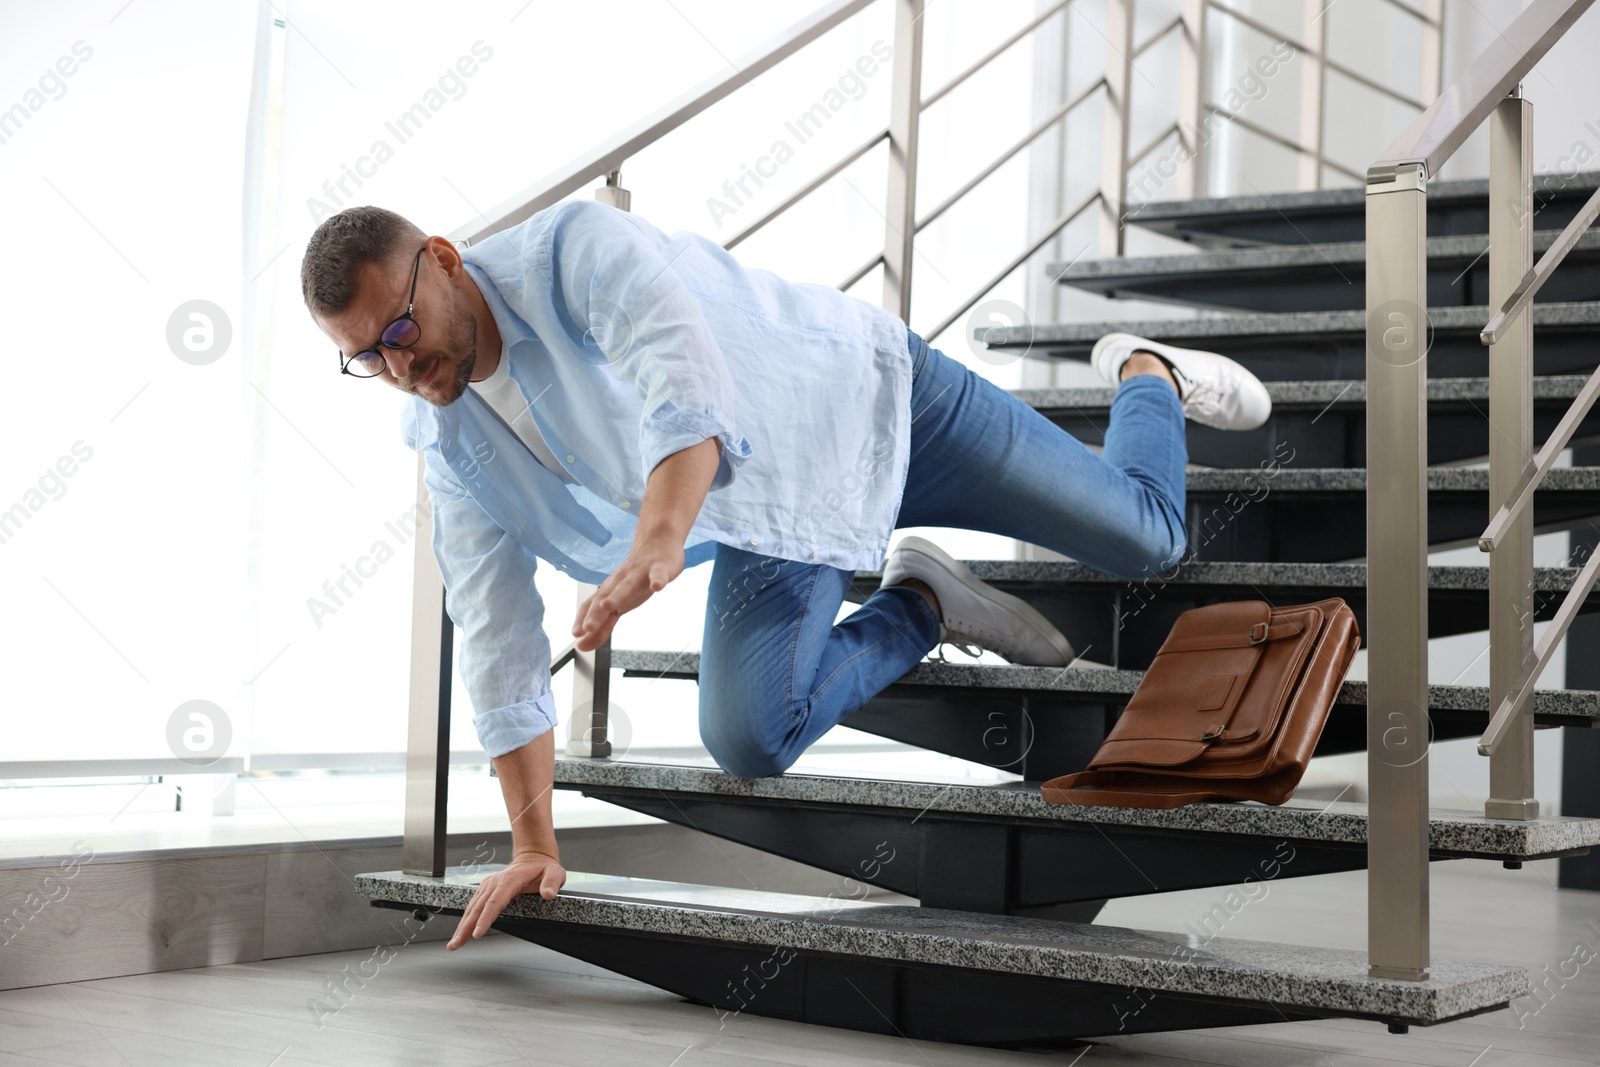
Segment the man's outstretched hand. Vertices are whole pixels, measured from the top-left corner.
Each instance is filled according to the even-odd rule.
[[[684,545],[718,467],[721,444],[716,438],[708,438],[663,458],[649,474],[632,546],[625,559],[579,607],[572,630],[578,650],[587,652],[599,647],[610,635],[620,615],[638,607],[682,572],[685,560]]]
[[[678,576],[684,568],[685,557],[681,537],[676,544],[668,540],[636,540],[627,557],[579,607],[572,631],[580,651],[594,650],[608,638],[621,615],[636,608]]]
[[[510,901],[521,893],[538,893],[543,899],[553,899],[566,880],[566,871],[555,857],[537,853],[529,853],[512,860],[503,870],[489,875],[479,884],[456,930],[446,945],[448,950],[454,950],[464,944],[468,937],[481,938]]]

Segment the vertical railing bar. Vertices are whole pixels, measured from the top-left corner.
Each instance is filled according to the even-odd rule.
[[[1298,139],[1303,147],[1298,157],[1298,186],[1305,191],[1322,187],[1324,134],[1323,114],[1326,79],[1325,47],[1326,37],[1325,26],[1332,12],[1324,6],[1324,0],[1302,0],[1303,35],[1306,49],[1301,58],[1301,83]]]
[[[1097,244],[1099,255],[1109,257],[1123,256],[1125,245],[1124,213],[1126,209],[1132,63],[1133,0],[1107,0],[1105,33],[1107,48],[1105,73],[1106,95],[1102,132],[1100,206]]]
[[[425,484],[425,453],[417,453],[416,502],[416,526],[413,538],[413,588],[411,618],[410,672],[401,866],[405,873],[436,877],[444,874],[446,855],[452,651],[454,626],[446,611],[444,582],[432,549],[433,514],[430,494]]]
[[[599,647],[586,652],[572,647],[573,682],[572,687],[572,712],[569,719],[569,735],[565,750],[568,756],[591,758],[609,757],[612,748],[609,738],[609,688],[611,669],[612,642],[609,637]],[[579,583],[575,600],[580,605],[597,591],[597,586]]]
[[[915,205],[921,101],[922,19],[925,0],[895,0],[894,50],[890,107],[888,181],[885,222],[883,306],[909,323],[911,315],[911,282],[916,228]]]
[[[1176,194],[1181,200],[1205,196],[1204,134],[1201,127],[1203,102],[1209,95],[1206,84],[1206,52],[1207,0],[1183,0],[1181,15],[1183,29],[1180,45],[1178,84],[1179,93],[1177,123],[1180,137],[1180,150],[1185,158],[1177,171]]]
[[[1518,87],[1490,113],[1489,264],[1489,305],[1502,307],[1532,268],[1532,107]],[[1533,654],[1533,515],[1525,507],[1505,526],[1489,559],[1490,708],[1497,708],[1508,698],[1524,690]],[[1523,315],[1502,330],[1489,350],[1490,516],[1511,499],[1533,453],[1532,410],[1532,316]],[[1533,819],[1540,813],[1534,794],[1533,722],[1524,700],[1493,746],[1489,767],[1490,789],[1484,812],[1490,818]]]

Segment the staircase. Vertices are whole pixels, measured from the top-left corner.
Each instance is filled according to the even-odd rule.
[[[1147,205],[1128,221],[1195,244],[1196,253],[1049,266],[1059,283],[1094,292],[1229,311],[1222,317],[989,329],[989,346],[1050,359],[1084,360],[1099,335],[1117,329],[1233,355],[1270,384],[1275,413],[1259,431],[1229,434],[1189,425],[1189,553],[1175,571],[1134,583],[1070,561],[970,561],[977,575],[1033,603],[1100,669],[923,662],[844,721],[849,727],[1016,773],[1018,782],[872,780],[799,774],[740,780],[703,763],[649,764],[607,759],[557,759],[556,785],[917,898],[921,908],[576,874],[553,902],[519,897],[496,927],[716,1008],[938,1040],[1000,1045],[1067,1043],[1094,1035],[1331,1017],[1378,1020],[1396,1031],[1501,1008],[1530,989],[1521,969],[1435,960],[1424,982],[1369,977],[1365,954],[1105,927],[1092,922],[1105,900],[1180,889],[1237,885],[1243,871],[1274,879],[1366,868],[1369,819],[1363,803],[1298,799],[1281,806],[1204,803],[1165,812],[1043,804],[1037,783],[1083,767],[1135,687],[1177,614],[1191,607],[1240,598],[1292,603],[1344,596],[1366,628],[1363,189]],[[1487,471],[1458,467],[1487,455],[1487,350],[1476,336],[1490,316],[1483,276],[1486,182],[1436,183],[1427,193],[1433,345],[1428,358],[1428,542],[1436,548],[1475,543],[1488,513]],[[1593,365],[1600,331],[1600,233],[1583,238],[1536,307],[1536,444],[1550,432]],[[1585,852],[1600,843],[1600,819],[1491,820],[1473,812],[1430,812],[1429,858],[1522,862]],[[1488,620],[1487,569],[1443,565],[1429,569],[1429,636],[1482,632]],[[383,906],[459,915],[477,877],[448,872],[441,879],[391,872],[359,876],[358,890]],[[1600,466],[1556,471],[1534,498],[1537,529],[1564,529],[1600,517]],[[1088,444],[1102,439],[1111,389],[1025,389],[1020,397]],[[1430,686],[1433,738],[1475,736],[1488,724],[1488,692],[1482,687]],[[1317,753],[1367,749],[1366,683],[1344,684]],[[1600,720],[1600,693],[1554,689],[1535,693],[1535,724],[1590,728]],[[1600,173],[1542,187],[1536,249],[1600,186]],[[627,674],[695,680],[697,656],[619,649],[611,662]],[[1578,568],[1536,571],[1535,616],[1550,618]],[[1398,737],[1383,758],[1414,763],[1432,738]],[[877,587],[878,573],[858,573],[850,597],[860,602]],[[1589,415],[1573,442],[1600,438],[1600,416]]]

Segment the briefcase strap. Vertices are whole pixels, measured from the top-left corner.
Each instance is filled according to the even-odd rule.
[[[1305,628],[1300,621],[1287,621],[1274,624],[1259,623],[1249,632],[1241,634],[1217,634],[1181,639],[1169,639],[1159,648],[1160,653],[1213,650],[1255,646],[1301,634]]]

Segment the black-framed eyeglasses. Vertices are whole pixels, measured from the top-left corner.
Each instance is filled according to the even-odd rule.
[[[416,343],[420,338],[420,327],[413,318],[414,298],[419,275],[421,253],[427,249],[425,244],[418,252],[414,264],[413,274],[406,312],[391,322],[382,332],[378,343],[391,349],[404,349]],[[347,359],[340,349],[341,372],[359,377],[377,376],[384,370],[386,362],[383,355],[375,345],[352,355]]]

